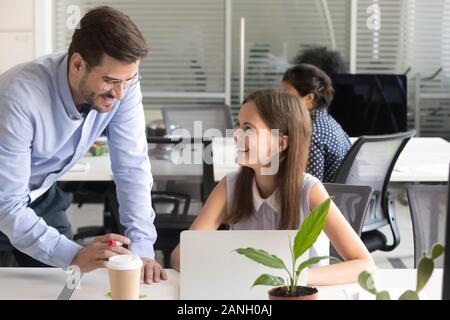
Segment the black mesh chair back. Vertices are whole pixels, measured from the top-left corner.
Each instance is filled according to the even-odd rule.
[[[448,185],[414,185],[407,188],[408,201],[412,220],[414,243],[414,259],[416,268],[419,260],[423,252],[430,254],[434,244],[438,242],[442,244],[445,244],[447,197]],[[442,255],[435,263],[435,267],[442,268],[444,259]]]
[[[373,191],[373,189],[369,186],[348,185],[342,184],[324,183],[324,186],[335,204],[347,220],[358,235],[361,236],[364,222],[369,204]],[[333,246],[330,243],[330,255],[342,259]]]
[[[412,130],[406,132],[388,135],[370,136],[361,136],[352,146],[343,161],[335,176],[334,182],[339,183],[353,185],[367,185],[373,187],[373,194],[366,217],[363,228],[363,240],[370,251],[378,250],[389,251],[393,250],[400,243],[400,235],[395,214],[395,205],[394,200],[388,193],[388,184],[395,164],[402,151],[410,139],[415,135],[416,131]],[[393,237],[393,243],[388,246],[386,236],[377,229],[389,224]]]

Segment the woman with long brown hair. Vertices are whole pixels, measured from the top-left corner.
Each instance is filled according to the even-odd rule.
[[[321,182],[310,174],[305,173],[311,133],[310,117],[308,111],[295,96],[278,90],[268,89],[252,93],[245,99],[239,113],[237,128],[234,135],[238,151],[236,160],[241,167],[238,172],[231,173],[221,180],[213,191],[190,229],[195,230],[215,230],[223,223],[229,224],[231,229],[252,230],[298,229],[307,214],[329,197]],[[370,270],[374,268],[373,260],[362,242],[335,205],[331,204],[325,228],[310,251],[310,256],[328,255],[329,240],[346,261],[338,264],[317,266],[308,272],[308,285],[329,285],[356,281],[358,274],[364,270]],[[173,267],[179,270],[179,245],[172,254],[171,261]]]

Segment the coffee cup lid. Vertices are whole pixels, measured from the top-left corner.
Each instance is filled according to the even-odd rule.
[[[131,270],[139,268],[141,268],[143,264],[142,260],[138,257],[134,255],[130,254],[126,254],[122,255],[117,255],[109,258],[109,260],[107,264],[107,268],[109,269],[120,270]]]

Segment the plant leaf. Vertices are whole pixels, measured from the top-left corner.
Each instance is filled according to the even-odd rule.
[[[312,210],[310,214],[306,217],[301,226],[295,237],[293,250],[295,259],[296,260],[307,250],[312,246],[317,239],[325,225],[328,212],[330,205],[331,201],[330,197],[317,207]]]
[[[276,286],[285,285],[284,279],[280,277],[267,274],[262,274],[255,280],[252,286],[253,287],[257,285]]]
[[[375,286],[372,274],[366,271],[364,271],[360,273],[358,277],[358,282],[362,288],[371,293],[375,295],[377,294],[377,290]]]
[[[444,249],[444,248],[441,244],[437,243],[433,246],[432,251],[432,259],[434,260],[438,258],[443,253]]]
[[[406,290],[399,298],[399,300],[419,300],[419,296],[418,295],[415,291],[410,290]]]
[[[302,270],[310,266],[311,265],[315,264],[324,259],[330,259],[338,261],[341,261],[338,258],[330,256],[318,256],[309,259],[301,263],[297,269],[296,274],[297,279]]]
[[[241,248],[234,250],[238,253],[245,256],[250,259],[254,261],[269,267],[273,268],[282,269],[286,269],[284,263],[281,259],[276,256],[269,253],[263,250],[256,249],[252,248]]]
[[[390,295],[388,291],[381,291],[376,294],[376,300],[391,300]]]
[[[429,280],[433,272],[434,267],[434,263],[432,259],[427,257],[422,257],[419,262],[418,266],[417,267],[417,282],[416,293],[420,292],[425,286]]]

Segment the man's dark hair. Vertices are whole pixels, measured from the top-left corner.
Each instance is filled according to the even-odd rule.
[[[75,53],[79,53],[87,62],[92,68],[101,64],[102,55],[106,54],[118,60],[128,63],[132,63],[146,56],[148,52],[148,47],[141,33],[137,27],[127,15],[119,11],[107,6],[103,6],[90,10],[81,20],[79,26],[75,31],[72,37],[72,41],[69,47],[69,59]]]
[[[343,73],[347,73],[347,65],[342,56],[338,51],[334,50],[330,50],[323,46],[312,46],[300,52],[293,60],[293,64],[310,64],[315,66],[319,68],[325,72],[329,76],[333,74]]]

